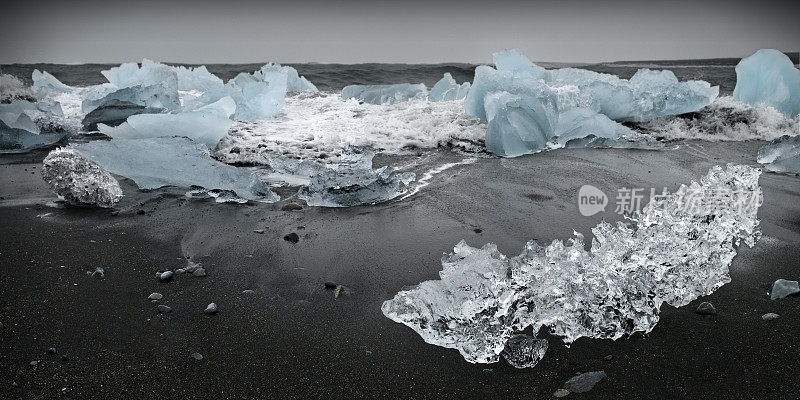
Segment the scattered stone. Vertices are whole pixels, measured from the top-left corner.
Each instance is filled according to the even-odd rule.
[[[136,214],[139,215],[144,215],[145,213],[146,212],[142,209],[140,209],[136,211]]]
[[[202,360],[203,359],[203,355],[199,353],[192,353],[192,358],[193,358],[198,361]]]
[[[474,228],[476,229],[473,229],[473,232],[477,234],[478,234],[482,233],[482,229],[478,228]]]
[[[181,268],[174,271],[178,274],[183,274],[187,271],[185,269]]]
[[[218,310],[218,308],[216,304],[212,302],[213,303],[208,304],[204,311],[205,314],[210,315],[216,314]]]
[[[492,373],[493,371],[493,369],[491,368],[484,368],[482,371],[485,373]]]
[[[163,295],[155,292],[148,296],[148,299],[153,300],[161,300],[163,297]]]
[[[325,289],[329,289],[330,290],[334,289],[338,286],[340,286],[336,283],[331,281],[325,281],[324,284]]]
[[[564,388],[571,393],[584,393],[590,391],[596,384],[607,376],[604,371],[592,371],[594,372],[589,372],[578,375],[570,379],[565,383]]]
[[[12,388],[18,388],[19,386],[16,382],[12,382]]]
[[[566,396],[570,394],[571,393],[567,390],[562,388],[563,389],[559,389],[554,392],[553,396],[557,398],[561,398]]]
[[[715,315],[718,313],[717,312],[714,306],[709,302],[702,302],[698,307],[695,312],[698,314],[703,315]]]
[[[284,236],[283,239],[289,242],[294,243],[298,243],[300,238],[299,238],[298,234],[293,232],[289,234]]]
[[[162,282],[167,282],[171,280],[173,278],[174,274],[172,271],[167,271],[163,272],[158,275],[158,279]]]
[[[172,310],[172,308],[168,306],[164,305],[158,305],[158,312],[163,314],[170,313]]]
[[[265,231],[261,229],[256,229],[258,230],[254,230],[254,232],[259,234],[263,234]]]
[[[366,356],[370,356],[374,353],[372,351],[366,350],[365,353]]]
[[[767,313],[763,315],[762,316],[762,320],[766,321],[770,321],[775,319],[779,317],[779,315],[775,313]]]
[[[100,278],[100,279],[104,279],[105,275],[104,274],[104,268],[100,267],[97,267],[94,272],[87,271],[87,275],[88,275],[92,278],[94,278],[96,276]]]
[[[344,295],[349,295],[351,294],[351,290],[347,287],[342,285],[337,285],[335,289],[334,290],[334,298],[338,298]]]
[[[36,366],[39,362],[38,360],[34,360],[30,362],[29,365],[32,366]]]
[[[206,270],[202,267],[201,267],[193,271],[192,274],[197,277],[205,277],[206,275]]]
[[[302,206],[299,205],[294,203],[288,203],[281,208],[282,211],[291,211],[302,210]]]
[[[243,294],[250,295],[255,294],[255,291],[248,289],[242,291]]]
[[[52,347],[48,349],[48,354],[55,355],[57,352],[55,348],[53,347]]]
[[[792,294],[800,293],[800,285],[797,281],[793,281],[782,279],[778,279],[773,284],[770,297],[772,300],[784,298]]]
[[[66,355],[62,355],[61,358],[61,360],[65,362],[69,361],[69,357]]]
[[[610,361],[614,358],[613,357],[612,355],[608,355],[604,357],[604,360],[609,361]]]

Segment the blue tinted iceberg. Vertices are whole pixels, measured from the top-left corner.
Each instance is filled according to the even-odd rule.
[[[769,106],[773,107],[789,118],[794,118],[800,114],[800,72],[786,55],[776,50],[768,49],[761,49],[754,54],[741,60],[736,67],[737,82],[733,95],[734,99],[748,104],[755,105]]]
[[[491,92],[486,94],[485,105],[487,117],[489,121],[485,142],[487,150],[495,154],[506,157],[513,157],[537,152],[545,148],[554,134],[558,117],[555,98],[550,91],[541,91],[539,95],[525,94],[513,94],[506,92]]]
[[[213,103],[191,111],[174,114],[140,114],[129,116],[126,122],[114,128],[103,124],[98,124],[98,130],[102,133],[113,138],[128,139],[137,139],[170,136],[184,136],[205,144],[210,148],[214,148],[219,140],[226,135],[232,123],[230,117],[236,109],[234,101],[229,97],[225,97]]]
[[[159,108],[146,107],[128,102],[113,99],[109,101],[85,115],[82,121],[83,130],[88,131],[95,131],[99,123],[112,127],[120,125],[126,121],[129,116],[140,114],[152,114],[161,113],[166,110]]]
[[[235,112],[233,118],[240,121],[251,121],[269,118],[278,113],[285,103],[285,97],[287,89],[287,72],[280,70],[257,71],[253,74],[241,73],[222,87],[205,93],[198,98],[187,100],[185,109],[194,109],[215,102],[224,97],[230,97],[235,103]]]
[[[113,67],[108,70],[100,71],[110,83],[118,88],[123,88],[142,85],[141,86],[163,85],[169,89],[178,90],[178,76],[176,72],[172,67],[146,59],[141,62],[141,67],[136,63],[132,62],[123,64],[118,67]]]
[[[442,79],[441,79],[433,86],[428,95],[428,100],[433,102],[459,100],[465,98],[470,88],[471,84],[469,82],[465,82],[459,86],[450,73],[445,73]]]
[[[0,153],[21,153],[37,148],[49,146],[60,141],[69,135],[72,131],[67,129],[61,118],[63,114],[60,104],[50,99],[34,103],[23,100],[16,100],[9,104],[0,104]]]
[[[279,64],[270,63],[265,65],[258,71],[254,74],[257,78],[259,73],[263,76],[267,76],[271,73],[279,72],[286,75],[287,79],[287,91],[292,92],[299,92],[303,91],[310,92],[317,92],[318,90],[314,84],[307,80],[304,76],[300,76],[295,68],[288,66],[282,66]]]
[[[233,193],[241,199],[265,202],[276,202],[280,198],[251,171],[245,168],[239,168],[222,163],[211,158],[207,147],[184,137],[161,137],[142,139],[115,139],[107,141],[95,141],[69,146],[73,150],[112,173],[132,179],[141,190],[150,190],[168,186],[173,186],[185,188],[201,187],[209,191],[220,191]]]
[[[177,77],[178,90],[190,91],[192,90],[204,92],[217,90],[221,89],[224,84],[222,80],[208,71],[205,66],[201,66],[193,68],[189,68],[182,66],[172,67]]]
[[[757,157],[758,162],[766,165],[766,169],[775,172],[800,173],[800,136],[783,136],[773,141],[759,149]]]
[[[177,111],[181,110],[181,104],[178,92],[162,84],[145,86],[139,85],[118,89],[112,86],[101,85],[93,87],[84,95],[81,107],[82,111],[87,114],[95,109],[115,100],[131,103],[144,107],[161,108],[173,111]]]
[[[64,84],[46,71],[42,72],[37,69],[32,72],[32,79],[33,83],[32,90],[35,96],[40,99],[46,97],[52,93],[68,93],[72,91],[72,88]]]
[[[427,92],[427,87],[423,84],[418,84],[402,83],[404,84],[384,85],[350,85],[343,88],[341,95],[342,99],[348,99],[353,98],[371,104],[391,104],[408,101],[412,99],[424,97]]]
[[[513,94],[536,94],[545,90],[550,90],[544,84],[543,80],[536,74],[528,70],[504,70],[500,71],[488,66],[481,65],[476,68],[473,82],[469,91],[465,99],[465,110],[467,114],[477,117],[482,121],[488,122],[484,102],[484,98],[488,92],[507,92]]]
[[[520,51],[516,49],[512,49],[493,53],[493,60],[497,70],[514,71],[527,71],[531,73],[539,79],[545,79],[548,73],[543,67],[539,66],[532,62]]]

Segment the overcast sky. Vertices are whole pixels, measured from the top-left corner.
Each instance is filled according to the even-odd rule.
[[[288,0],[277,4],[236,0],[202,1],[165,0],[159,1],[69,1],[31,0],[4,5],[0,21],[0,63],[56,62],[60,63],[119,62],[150,58],[158,61],[187,63],[298,62],[334,62],[341,63],[386,62],[425,63],[455,62],[490,63],[492,52],[505,48],[519,48],[535,61],[586,62],[691,58],[736,57],[748,55],[762,47],[796,52],[800,47],[800,4],[797,0],[764,0],[744,4],[734,1],[631,1],[625,0],[543,1],[533,2],[511,1],[351,1],[335,2]]]

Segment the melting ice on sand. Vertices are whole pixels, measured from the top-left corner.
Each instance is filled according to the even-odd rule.
[[[763,198],[758,183],[760,170],[745,166],[728,165],[726,169],[715,165],[701,181],[681,186],[675,193],[649,203],[632,226],[621,222],[616,227],[604,222],[593,228],[592,248],[586,252],[581,234],[565,243],[558,240],[543,248],[533,241],[528,242],[520,255],[509,258],[499,252],[493,243],[474,249],[463,241],[456,246],[453,253],[443,257],[440,280],[426,281],[413,288],[400,291],[394,298],[383,303],[382,311],[388,318],[411,327],[428,343],[458,350],[467,361],[474,363],[497,362],[509,338],[531,326],[535,334],[544,326],[569,344],[580,337],[615,339],[637,332],[650,332],[658,322],[660,305],[683,306],[700,296],[710,294],[730,280],[728,268],[741,241],[751,247],[760,236],[756,214]],[[523,365],[532,366],[539,360],[525,360]],[[541,357],[542,351],[526,352]]]

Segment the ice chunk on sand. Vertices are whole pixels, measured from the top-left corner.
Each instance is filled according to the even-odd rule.
[[[471,85],[469,82],[465,82],[459,86],[450,73],[445,73],[442,79],[439,80],[432,88],[428,96],[428,100],[436,102],[443,101],[450,101],[463,99],[467,94]]]
[[[549,91],[545,90],[535,95],[520,95],[503,92],[491,92],[486,94],[485,103],[486,114],[489,121],[485,142],[487,150],[495,154],[507,157],[514,157],[539,151],[545,148],[553,135],[558,116],[554,96]]]
[[[217,161],[210,157],[208,148],[185,137],[161,137],[141,139],[115,139],[108,141],[95,141],[74,145],[70,147],[85,157],[113,173],[133,180],[141,190],[149,190],[167,186],[189,188],[195,186],[211,191],[215,190],[235,193],[239,197],[246,200],[266,202],[274,202],[279,200],[279,196],[272,192],[254,173],[247,169],[234,167]]]
[[[318,92],[318,90],[314,84],[307,80],[304,76],[300,76],[295,68],[288,66],[282,66],[278,64],[269,63],[261,67],[260,71],[258,71],[262,76],[266,76],[270,73],[278,72],[286,75],[287,79],[287,91],[294,92],[299,92],[303,91],[310,92]]]
[[[186,109],[193,109],[215,102],[224,97],[231,97],[236,105],[233,119],[241,121],[252,121],[264,119],[274,116],[284,106],[287,87],[287,74],[282,71],[256,71],[256,74],[241,73],[231,80],[221,89],[207,92],[195,99],[190,100],[186,105]]]
[[[145,86],[139,85],[118,89],[109,85],[101,85],[93,87],[85,93],[81,106],[81,110],[87,114],[93,110],[113,100],[123,101],[146,107],[163,108],[172,111],[177,111],[181,110],[180,98],[178,92],[163,84],[158,84]]]
[[[584,147],[604,147],[623,148],[656,149],[663,148],[663,144],[648,135],[642,134],[611,120],[604,115],[583,107],[574,107],[561,112],[558,116],[558,123],[555,130],[556,141],[560,146],[569,148]]]
[[[47,72],[35,69],[32,74],[32,79],[33,83],[32,90],[36,97],[40,99],[46,97],[52,93],[68,93],[72,91],[72,88],[64,84]]]
[[[97,124],[101,123],[108,126],[113,127],[120,125],[126,121],[129,116],[140,114],[157,114],[167,111],[159,108],[146,107],[129,102],[113,99],[87,114],[82,121],[82,126],[85,131],[92,131],[97,130]]]
[[[69,135],[71,131],[66,129],[60,118],[63,114],[60,104],[50,99],[34,103],[23,100],[16,100],[9,104],[0,104],[0,153],[21,153],[37,148],[49,146],[60,141]]]
[[[543,82],[540,77],[528,70],[499,71],[489,66],[481,65],[476,68],[473,83],[465,99],[465,110],[467,114],[477,117],[483,121],[488,123],[484,102],[485,97],[488,92],[499,92],[503,91],[512,94],[520,94],[535,95],[550,90]]]
[[[50,186],[55,193],[69,203],[76,205],[90,205],[102,207],[111,207],[122,198],[123,194],[118,182],[108,171],[69,148],[62,148],[51,151],[44,160],[43,164],[42,177]]]
[[[737,80],[733,95],[734,99],[753,105],[763,105],[773,107],[789,118],[793,118],[800,114],[800,71],[793,64],[789,57],[779,51],[771,49],[761,49],[752,55],[741,60],[736,67]]]
[[[516,49],[512,49],[493,53],[493,59],[497,70],[512,71],[527,71],[532,73],[538,79],[545,79],[547,72],[544,68],[537,65],[532,62],[520,51]]]
[[[415,178],[414,173],[396,173],[385,166],[377,169],[371,168],[374,155],[371,151],[356,149],[342,155],[337,165],[329,166],[310,161],[299,161],[276,155],[270,156],[270,165],[275,173],[292,176],[308,183],[299,190],[298,196],[311,206],[334,207],[346,207],[384,202],[396,198],[407,191],[407,187]]]
[[[525,368],[532,368],[540,361],[546,352],[548,347],[548,341],[545,339],[537,339],[529,335],[518,334],[513,336],[506,342],[505,347],[502,353],[503,357],[513,366],[520,369]]]
[[[205,144],[210,148],[214,148],[219,140],[226,135],[232,123],[229,117],[234,113],[236,106],[233,100],[229,97],[225,97],[215,102],[192,111],[175,114],[139,114],[130,116],[126,122],[116,127],[110,127],[103,124],[98,124],[98,130],[102,133],[113,138],[134,139],[170,136],[184,136]]]
[[[762,164],[766,164],[766,169],[776,172],[800,173],[800,136],[783,136],[758,149],[757,161]]]
[[[592,372],[588,372],[570,378],[565,384],[563,388],[571,393],[585,393],[591,390],[598,383],[608,375],[603,371],[594,371]]]
[[[728,267],[742,243],[752,247],[759,236],[757,212],[763,200],[758,181],[760,170],[746,166],[729,165],[725,168],[715,166],[697,183],[682,186],[674,193],[650,202],[634,220],[635,224],[601,222],[592,231],[594,235],[590,250],[585,250],[583,236],[578,233],[565,243],[557,239],[545,248],[532,241],[528,242],[519,256],[507,258],[492,243],[476,249],[461,241],[452,253],[443,257],[439,280],[431,280],[401,291],[381,306],[384,315],[413,329],[428,343],[458,350],[467,361],[474,363],[496,362],[512,334],[529,329],[534,333],[545,327],[569,344],[580,337],[617,339],[635,332],[650,332],[658,322],[660,305],[683,306],[700,296],[707,295],[730,281]]]
[[[0,153],[23,153],[36,148],[46,147],[54,144],[62,140],[68,136],[70,132],[54,132],[36,133],[20,128],[12,128],[0,119]]]
[[[419,84],[401,83],[403,84],[385,85],[350,85],[343,88],[341,95],[342,99],[348,99],[353,98],[371,104],[391,104],[408,101],[414,98],[423,97],[427,92],[427,87],[423,84]]]
[[[771,300],[781,299],[793,294],[800,293],[800,284],[796,281],[792,281],[783,279],[779,279],[774,282],[770,295]]]

